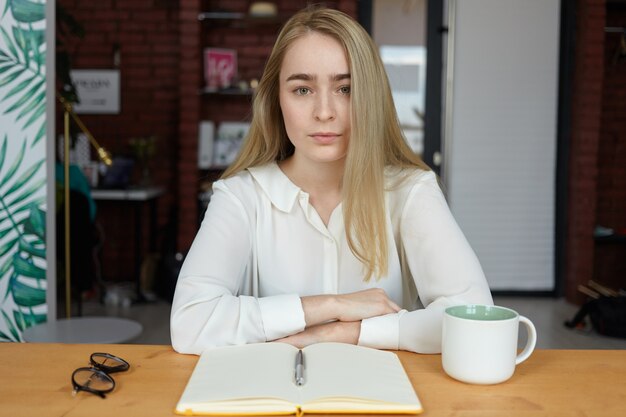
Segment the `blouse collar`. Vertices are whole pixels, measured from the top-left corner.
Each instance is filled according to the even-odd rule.
[[[284,212],[290,212],[298,197],[303,191],[288,178],[280,168],[276,162],[272,162],[267,164],[248,168],[249,172],[276,208]]]

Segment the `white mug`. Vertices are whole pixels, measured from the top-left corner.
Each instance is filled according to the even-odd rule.
[[[536,344],[537,336],[535,327],[529,319],[508,308],[498,306],[478,305],[461,305],[446,308],[444,315],[442,333],[442,362],[444,370],[449,376],[464,382],[476,384],[494,384],[506,381],[512,376],[516,365],[526,360],[532,353]],[[524,324],[527,330],[528,336],[526,345],[521,353],[517,355],[518,333],[519,323]]]

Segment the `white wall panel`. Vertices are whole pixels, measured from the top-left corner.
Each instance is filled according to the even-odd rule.
[[[459,0],[452,4],[455,20],[452,36],[454,60],[452,89],[451,118],[445,141],[445,167],[444,178],[452,211],[480,259],[492,290],[551,290],[554,285],[554,231],[559,19],[559,0]]]

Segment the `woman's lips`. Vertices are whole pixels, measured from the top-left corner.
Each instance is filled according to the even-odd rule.
[[[310,135],[315,141],[321,144],[329,144],[335,141],[340,135],[341,134],[333,133],[321,132],[317,132]]]

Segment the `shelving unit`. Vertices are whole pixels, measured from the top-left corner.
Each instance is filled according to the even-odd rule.
[[[250,16],[243,12],[209,11],[201,11],[197,17],[200,27],[200,41],[199,50],[201,57],[205,47],[210,47],[232,49],[237,51],[238,68],[238,79],[235,84],[242,79],[248,86],[251,80],[261,78],[263,68],[281,24],[285,21],[287,17],[276,16],[268,17],[258,17]],[[216,127],[223,121],[249,121],[251,100],[254,90],[248,87],[241,89],[236,85],[223,89],[207,88],[203,82],[198,90],[201,97],[201,120],[211,120],[216,123]]]
[[[204,87],[199,90],[199,95],[205,95],[228,96],[244,96],[251,97],[255,91],[252,89],[247,89],[243,90],[238,88],[218,89],[213,89],[208,87]]]
[[[235,27],[242,28],[260,25],[280,25],[289,18],[286,16],[251,16],[246,13],[232,12],[202,12],[198,14],[198,20],[202,22],[207,21],[215,22],[218,21],[228,22]]]
[[[190,160],[197,161],[197,156],[186,151],[193,141],[192,136],[195,132],[195,144],[197,149],[198,124],[204,120],[210,120],[215,124],[216,132],[222,122],[249,122],[251,115],[251,104],[254,90],[250,88],[241,89],[237,85],[241,79],[249,85],[251,80],[260,79],[265,63],[280,27],[288,17],[284,15],[268,17],[253,17],[242,11],[222,11],[201,9],[211,6],[212,2],[196,2],[195,23],[190,19],[195,13],[190,9],[184,10],[184,15],[188,21],[184,24],[195,26],[196,36],[181,40],[187,49],[195,48],[195,59],[190,55],[188,61],[180,63],[189,69],[194,68],[195,72],[193,79],[185,78],[184,82],[188,85],[188,90],[195,81],[195,99],[190,97],[187,106],[193,110],[185,115],[187,127],[185,131],[187,145],[185,150]],[[238,79],[234,81],[234,86],[222,89],[210,88],[206,86],[204,78],[204,49],[211,47],[237,50],[238,72]],[[215,166],[207,169],[195,168],[195,187],[194,198],[197,202],[194,218],[198,224],[208,203],[210,194],[210,184],[219,178],[226,166]],[[192,171],[187,163],[186,170]]]
[[[223,168],[199,169],[197,165],[198,155],[198,134],[200,121],[212,120],[217,128],[220,123],[228,121],[240,122],[250,120],[253,91],[249,90],[230,89],[220,90],[206,89],[203,74],[203,52],[206,47],[233,49],[238,52],[238,74],[240,79],[248,81],[261,78],[262,72],[281,25],[293,14],[308,4],[308,0],[277,0],[278,14],[274,17],[250,17],[247,13],[250,2],[241,1],[231,2],[216,0],[187,0],[179,4],[180,45],[179,96],[181,97],[179,119],[178,187],[179,217],[178,248],[183,251],[189,248],[196,233],[203,208],[199,203],[198,196],[204,181],[211,181],[220,177]],[[356,15],[356,1],[327,2],[329,7],[335,7]],[[221,10],[227,7],[233,10]]]

